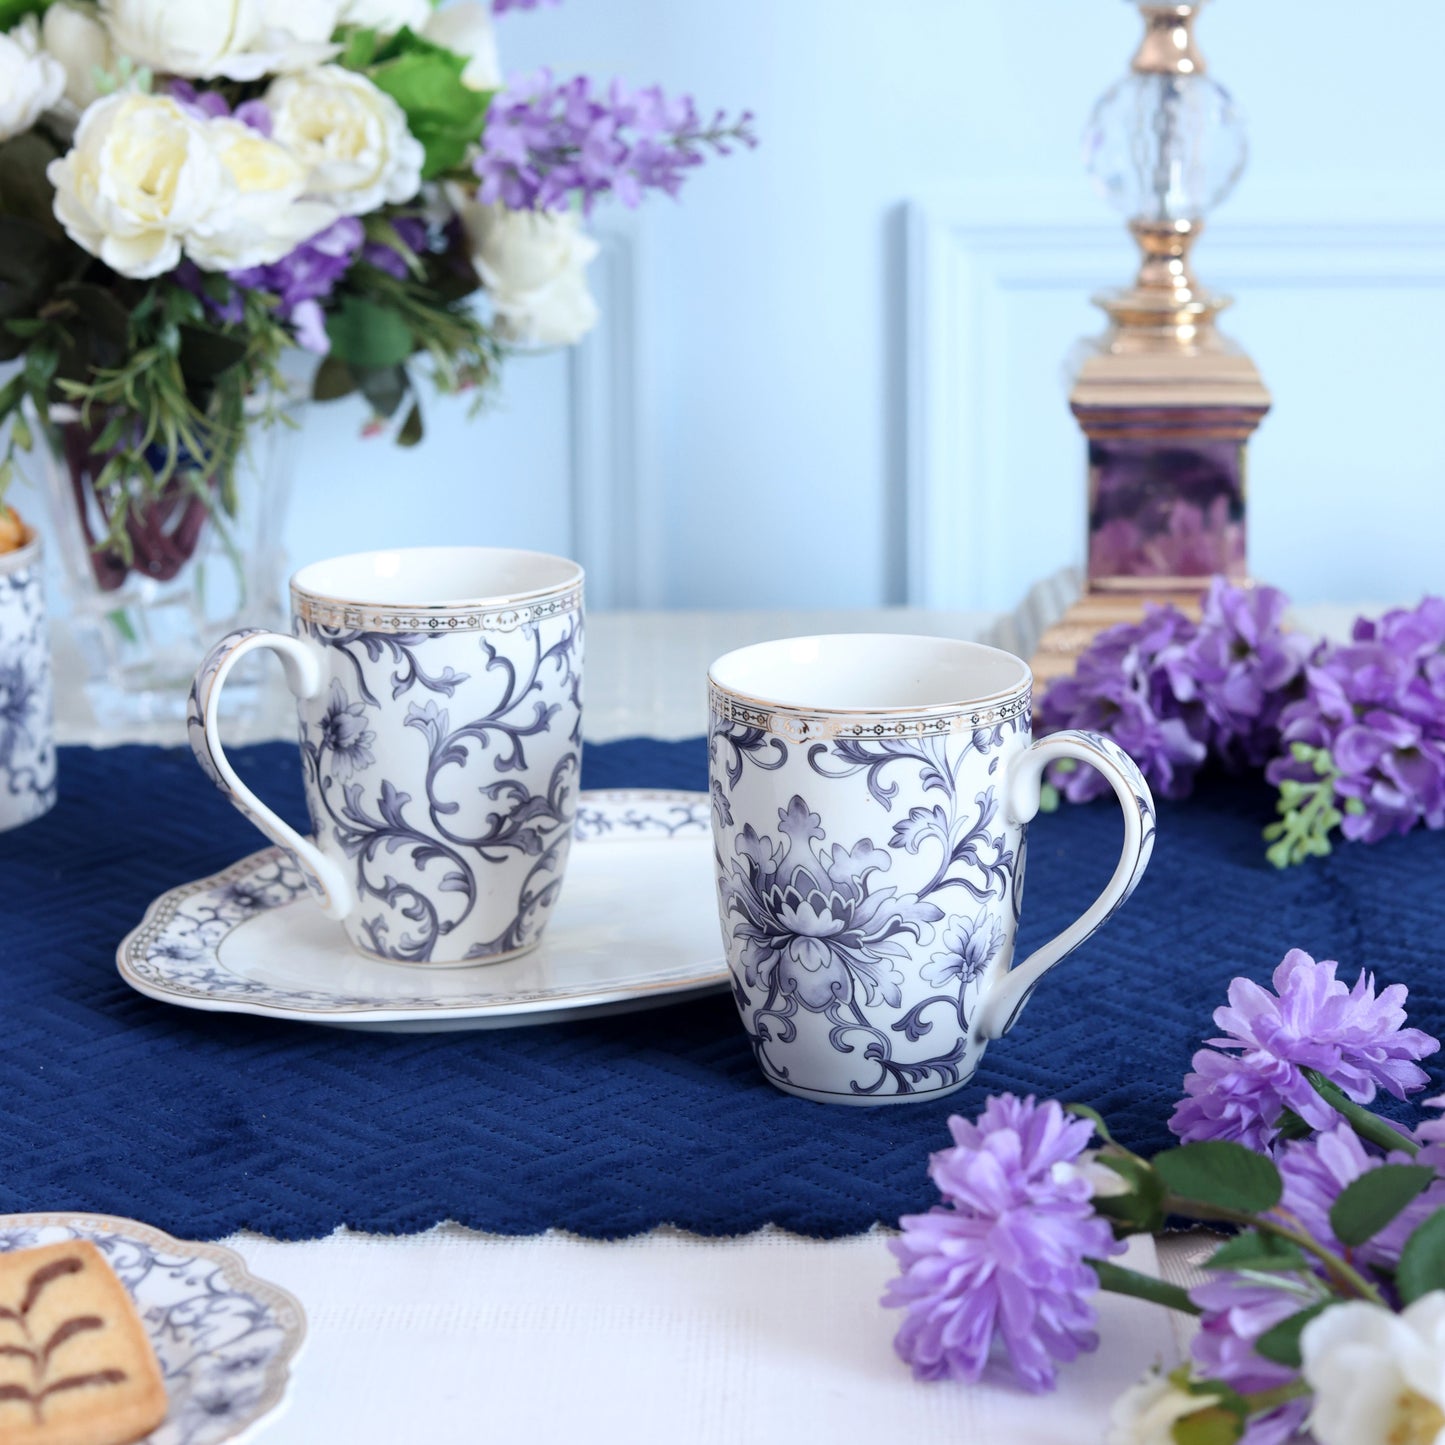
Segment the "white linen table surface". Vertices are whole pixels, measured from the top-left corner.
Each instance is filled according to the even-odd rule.
[[[1084,1445],[1102,1441],[1112,1399],[1152,1363],[1176,1364],[1182,1338],[1158,1308],[1110,1296],[1100,1298],[1102,1348],[1063,1370],[1058,1393],[1038,1397],[1000,1386],[915,1383],[890,1349],[899,1316],[876,1303],[893,1268],[884,1232],[821,1242],[770,1230],[733,1240],[709,1240],[666,1229],[623,1241],[595,1242],[554,1234],[521,1238],[486,1235],[445,1224],[421,1236],[379,1237],[340,1231],[325,1240],[282,1244],[250,1233],[227,1239],[257,1274],[293,1290],[308,1313],[309,1333],[284,1407],[246,1436],[267,1445],[479,1445],[483,1442],[587,1442],[591,1445],[876,1444],[880,1440],[956,1442],[961,1445]],[[1028,656],[1041,632],[1068,605],[1078,581],[1065,572],[1038,585],[1015,614],[946,614],[893,609],[846,613],[600,613],[588,618],[587,737],[599,741],[629,736],[688,737],[704,732],[706,665],[723,651],[768,637],[832,631],[917,631],[988,642]],[[64,686],[79,670],[62,624],[57,627],[57,733],[66,743],[184,742],[184,727],[164,724],[102,735],[77,688]],[[254,723],[230,730],[233,743],[295,736],[290,699],[278,685]],[[1163,1241],[1164,1275],[1188,1282],[1200,1246]],[[1340,636],[1350,609],[1300,609],[1298,625]],[[1154,1240],[1132,1240],[1128,1265],[1160,1273]]]

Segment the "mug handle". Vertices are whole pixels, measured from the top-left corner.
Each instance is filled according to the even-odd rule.
[[[985,997],[975,1017],[975,1028],[983,1039],[999,1038],[1011,1028],[1041,977],[1085,941],[1128,899],[1142,876],[1152,852],[1155,834],[1155,812],[1151,791],[1133,760],[1113,741],[1095,733],[1070,730],[1043,737],[1013,759],[1004,784],[1004,809],[1009,822],[1024,826],[1040,809],[1044,770],[1052,763],[1065,758],[1086,763],[1098,769],[1109,781],[1123,808],[1125,836],[1119,862],[1107,885],[1086,912],[1060,934],[997,979]]]
[[[260,800],[239,778],[225,754],[219,736],[219,703],[223,686],[233,667],[248,653],[265,648],[280,657],[289,689],[299,700],[317,697],[324,685],[323,666],[314,646],[292,636],[256,627],[234,631],[212,647],[195,675],[189,697],[187,718],[189,742],[199,765],[237,809],[265,835],[291,855],[324,912],[329,917],[342,920],[356,905],[355,891],[340,868]]]

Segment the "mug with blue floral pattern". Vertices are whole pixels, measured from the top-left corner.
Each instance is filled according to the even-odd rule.
[[[580,770],[583,638],[582,569],[572,561],[539,553],[480,547],[432,547],[362,553],[305,566],[291,580],[293,635],[243,628],[220,641],[203,662],[192,687],[188,716],[190,743],[201,766],[244,815],[293,857],[325,913],[341,921],[354,947],[384,960],[419,965],[481,964],[519,956],[537,946],[559,895],[571,842]],[[218,703],[226,678],[240,658],[259,648],[277,653],[298,704],[301,761],[313,835],[304,838],[256,797],[228,762],[218,734]]]
[[[1042,975],[1086,940],[1128,899],[1147,865],[1155,834],[1152,796],[1138,768],[1113,742],[1092,733],[1062,732],[1031,743],[1032,676],[1025,662],[1001,650],[956,640],[915,636],[843,635],[779,640],[729,652],[710,668],[710,776],[718,901],[735,1000],[764,1076],[785,1092],[824,1102],[864,1105],[939,1098],[969,1081],[988,1042],[1009,1030]],[[1013,952],[1022,898],[1027,824],[1039,810],[1045,768],[1063,758],[1100,769],[1124,808],[1124,843],[1119,863],[1099,898],[1071,927],[1015,966]]]
[[[56,758],[53,734],[52,672],[50,642],[45,609],[41,542],[33,532],[22,546],[0,555],[0,830],[12,829],[47,812],[56,802]]]

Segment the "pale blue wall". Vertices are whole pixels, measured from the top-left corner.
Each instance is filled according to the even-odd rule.
[[[1004,501],[972,510],[978,475],[932,471],[914,486],[962,488],[961,559],[993,558],[978,584],[921,600],[1011,605],[1037,577],[1080,557],[1080,444],[1065,409],[1059,369],[1071,338],[1092,325],[1086,292],[1124,280],[1129,258],[1078,168],[1078,132],[1095,96],[1124,68],[1138,24],[1123,0],[573,0],[500,21],[504,61],[513,69],[543,64],[694,90],[701,104],[753,107],[763,147],[695,174],[680,205],[659,198],[637,218],[599,217],[626,237],[637,308],[608,354],[632,357],[613,398],[635,424],[621,485],[622,574],[610,583],[615,600],[678,606],[868,606],[908,596],[903,518],[909,442],[905,362],[918,351],[905,326],[904,208],[914,202],[954,227],[1022,222],[1043,269],[1021,288],[1001,282],[985,368],[1006,409],[990,482]],[[1445,376],[1445,88],[1439,84],[1445,8],[1333,1],[1217,0],[1199,23],[1204,52],[1246,107],[1253,150],[1248,176],[1199,252],[1203,279],[1223,277],[1238,295],[1228,328],[1252,349],[1277,399],[1254,448],[1255,571],[1308,599],[1393,598],[1444,587],[1445,449],[1440,400]],[[289,548],[298,559],[371,542],[474,539],[586,551],[595,533],[572,523],[579,477],[568,357],[517,362],[493,415],[467,427],[458,408],[432,407],[434,438],[409,457],[352,441],[357,414],[342,408],[309,422]],[[1106,240],[1087,270],[1046,245],[1054,222]],[[977,319],[971,310],[953,328],[964,346]]]

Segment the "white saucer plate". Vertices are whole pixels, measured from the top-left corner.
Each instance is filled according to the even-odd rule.
[[[117,950],[118,972],[131,987],[155,999],[198,1010],[245,1013],[347,1028],[397,1032],[424,1032],[512,1027],[651,1007],[727,986],[714,885],[709,799],[702,793],[629,791],[582,793],[573,847],[558,908],[538,949],[516,960],[463,967],[394,964],[352,950],[340,926],[313,906],[300,874],[282,849],[264,849],[216,875],[172,889],[158,898]]]
[[[77,1239],[93,1240],[128,1290],[148,1332],[165,1380],[169,1405],[167,1420],[142,1445],[214,1445],[239,1439],[283,1401],[292,1362],[307,1333],[304,1312],[290,1292],[252,1276],[240,1256],[224,1246],[179,1241],[147,1225],[119,1217],[78,1213],[0,1215],[0,1253]]]

